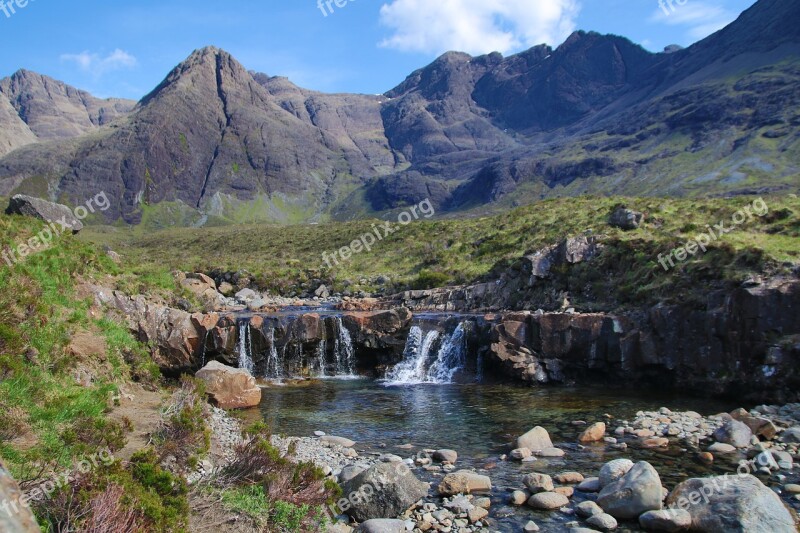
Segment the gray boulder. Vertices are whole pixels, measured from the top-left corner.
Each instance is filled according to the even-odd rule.
[[[29,508],[21,505],[18,500],[22,497],[22,493],[16,482],[6,470],[4,465],[0,461],[0,502],[6,504],[8,510],[18,509],[18,512],[8,512],[0,507],[0,531],[4,533],[40,533],[40,529],[35,518]]]
[[[691,516],[691,527],[693,531],[713,533],[747,533],[759,531],[774,533],[796,533],[797,529],[792,515],[775,493],[764,485],[759,479],[751,475],[728,475],[708,478],[692,478],[678,485],[668,497],[667,507],[687,510]]]
[[[51,223],[55,224],[58,231],[67,231],[71,230],[74,235],[83,229],[83,224],[73,213],[71,209],[67,206],[24,195],[16,195],[10,199],[9,205],[6,210],[6,214],[13,215],[20,215],[32,217]],[[68,226],[68,230],[63,228],[64,225]]]
[[[553,447],[553,445],[547,430],[542,427],[538,426],[532,429],[517,439],[517,444],[516,449],[525,448],[532,451],[538,451]]]
[[[657,472],[649,463],[643,461],[636,464],[621,478],[603,488],[598,496],[597,503],[605,512],[619,519],[631,519],[636,518],[644,512],[661,509],[663,496],[661,480]]]
[[[600,486],[604,487],[623,477],[635,465],[630,459],[616,459],[605,464],[601,469],[599,474]]]
[[[428,484],[419,481],[404,463],[379,463],[359,474],[344,485],[344,497],[349,499],[351,505],[344,512],[360,522],[364,522],[371,519],[396,517],[401,514],[423,497],[427,495],[429,488]],[[352,499],[351,494],[357,494]]]
[[[738,448],[745,448],[750,446],[752,437],[752,431],[745,423],[732,419],[727,421],[719,428],[714,432],[713,436],[716,441],[734,446]]]
[[[628,209],[624,206],[619,206],[613,210],[609,217],[609,225],[628,231],[636,229],[641,225],[644,220],[644,216],[643,213]]]
[[[691,516],[688,511],[680,509],[666,509],[657,511],[649,511],[643,514],[639,518],[639,523],[642,528],[649,531],[662,531],[672,533],[689,529],[692,521]]]

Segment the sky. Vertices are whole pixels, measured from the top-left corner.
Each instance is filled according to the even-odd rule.
[[[576,29],[622,35],[656,53],[672,43],[687,46],[726,26],[755,0],[329,0],[291,0],[13,0],[0,0],[0,42],[5,43],[0,59],[0,79],[22,68],[40,72],[101,97],[140,98],[154,88],[172,69],[196,49],[211,45],[227,50],[249,70],[288,77],[300,86],[320,91],[378,94],[394,88],[410,73],[451,49],[477,55],[497,51],[507,56],[542,43],[558,46]]]

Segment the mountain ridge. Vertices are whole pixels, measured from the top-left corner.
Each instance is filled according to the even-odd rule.
[[[6,79],[0,81],[0,124],[13,133],[0,138],[0,157],[0,195],[26,191],[74,203],[91,187],[102,187],[121,200],[107,220],[156,225],[193,225],[255,221],[301,222],[361,217],[430,199],[440,211],[489,210],[550,197],[577,194],[712,195],[795,190],[800,180],[800,99],[794,89],[800,81],[800,34],[790,21],[800,19],[800,6],[788,0],[760,0],[728,27],[686,49],[653,55],[624,37],[576,31],[558,48],[541,45],[508,57],[495,53],[475,57],[459,52],[447,52],[382,95],[328,94],[304,89],[283,78],[249,71],[226,51],[210,46],[195,51],[138,103],[83,98],[84,106],[76,105],[75,89],[58,85],[64,104],[14,118],[8,109],[35,109],[36,90],[25,96]],[[71,118],[86,131],[70,131]]]

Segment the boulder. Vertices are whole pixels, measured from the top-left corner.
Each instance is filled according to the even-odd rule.
[[[645,218],[643,213],[629,209],[624,206],[618,206],[610,213],[608,221],[609,225],[628,231],[636,229],[641,225]]]
[[[593,424],[586,429],[580,434],[578,438],[579,442],[584,443],[588,443],[602,441],[606,431],[606,424],[602,422],[598,422]]]
[[[744,423],[734,419],[730,419],[714,432],[713,436],[716,441],[734,446],[737,448],[745,448],[750,446],[753,434],[750,428]]]
[[[214,404],[223,409],[235,409],[253,407],[260,405],[262,391],[248,370],[229,367],[213,360],[202,369],[197,372],[196,377],[206,383],[206,392]]]
[[[429,488],[428,484],[418,480],[404,463],[378,463],[358,475],[343,485],[344,495],[356,494],[361,496],[348,499],[349,505],[341,506],[344,512],[359,522],[364,522],[374,519],[399,516],[418,501],[427,495]]]
[[[691,527],[692,531],[707,532],[746,533],[758,531],[774,533],[796,533],[795,521],[791,513],[784,505],[777,494],[767,488],[758,478],[748,475],[730,475],[706,478],[692,478],[678,485],[668,497],[667,507],[687,510],[691,516]]]
[[[618,526],[617,520],[611,515],[604,513],[601,513],[590,516],[586,521],[587,524],[601,531],[610,531],[616,529]]]
[[[440,462],[446,462],[454,465],[457,461],[458,455],[456,451],[447,449],[442,449],[433,452],[432,457],[435,461]]]
[[[604,512],[602,508],[593,501],[588,500],[583,502],[582,502],[576,506],[576,512],[578,516],[585,518],[599,514],[601,514]]]
[[[441,495],[448,496],[459,494],[468,494],[474,492],[486,492],[492,489],[491,479],[487,476],[478,474],[471,471],[462,470],[446,475],[438,486],[438,490]]]
[[[661,480],[656,470],[648,462],[642,461],[637,463],[621,478],[603,488],[598,496],[597,502],[604,511],[616,518],[623,519],[632,519],[647,511],[661,509],[663,497]]]
[[[632,461],[628,459],[616,459],[604,464],[599,473],[600,486],[604,487],[619,479],[629,472],[634,465]]]
[[[788,429],[787,429],[780,434],[780,441],[784,443],[800,443],[800,427],[793,427]]]
[[[405,521],[394,519],[370,519],[361,524],[356,531],[360,533],[406,533]]]
[[[639,518],[639,523],[642,528],[649,531],[653,531],[676,532],[689,529],[692,522],[692,518],[688,511],[680,509],[663,509],[665,510],[649,511],[642,514]]]
[[[20,499],[24,496],[17,483],[11,476],[1,461],[0,463],[0,503],[7,506],[5,510],[0,506],[0,531],[10,533],[40,533],[40,529],[34,516],[29,507],[24,506],[20,503]],[[19,512],[7,512],[7,509],[12,511],[16,509]]]
[[[553,447],[549,434],[543,427],[537,426],[526,433],[517,439],[517,449],[526,448],[532,451],[539,451]]]
[[[11,200],[6,210],[6,214],[28,216],[50,223],[54,224],[57,232],[71,231],[74,235],[83,229],[83,224],[73,213],[71,209],[67,206],[24,195],[15,195]]]
[[[532,495],[527,502],[530,507],[541,510],[553,510],[569,505],[569,499],[565,496],[561,494],[553,492],[543,492]]]
[[[322,442],[326,443],[340,446],[346,448],[351,448],[357,443],[347,438],[335,436],[329,435],[323,435],[318,439]]]
[[[550,492],[554,490],[554,485],[552,479],[549,475],[537,473],[530,473],[523,477],[523,483],[530,491],[533,494],[541,492]]]

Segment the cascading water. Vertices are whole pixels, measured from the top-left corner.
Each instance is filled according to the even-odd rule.
[[[282,367],[278,352],[275,343],[275,335],[274,328],[270,328],[267,337],[269,348],[265,373],[265,377],[269,379],[282,379]]]
[[[336,337],[334,341],[334,349],[336,360],[336,376],[355,376],[355,354],[350,333],[344,326],[340,317],[335,317],[335,321]]]
[[[248,321],[241,321],[239,325],[237,350],[238,354],[238,367],[246,370],[253,374],[255,366],[251,353],[250,325]]]
[[[386,381],[391,385],[407,385],[427,383],[438,384],[452,383],[455,375],[466,367],[466,322],[460,324],[453,332],[442,341],[441,333],[437,330],[431,330],[426,333],[418,326],[412,326],[405,348],[403,361],[387,372]]]
[[[318,367],[317,372],[317,377],[323,378],[326,377],[326,362],[327,342],[323,339],[319,344],[317,348],[317,355],[316,353]]]

